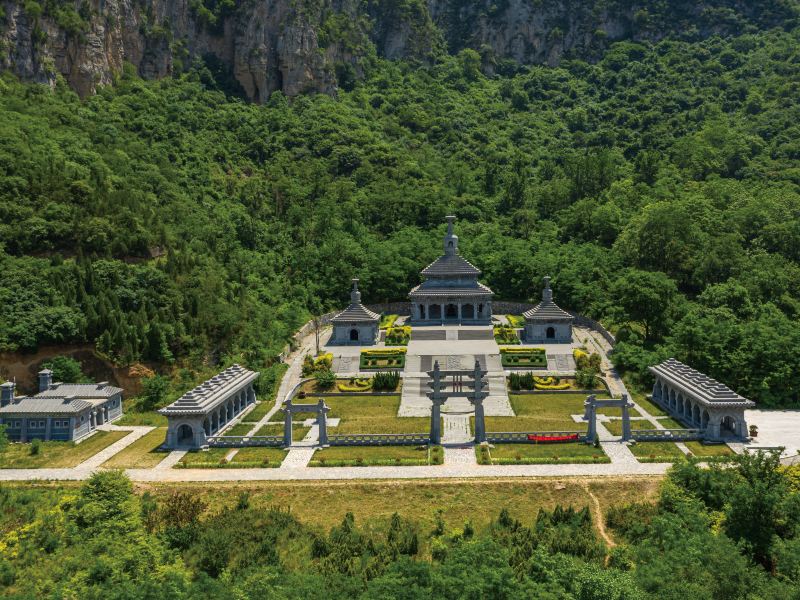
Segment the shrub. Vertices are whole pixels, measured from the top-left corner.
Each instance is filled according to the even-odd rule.
[[[32,440],[30,447],[30,456],[38,456],[41,452],[41,447],[42,443],[40,439],[36,438],[37,439]]]
[[[314,377],[316,381],[318,388],[324,390],[333,388],[336,382],[335,374],[329,369],[321,369],[316,371]]]
[[[400,381],[400,375],[398,371],[392,371],[388,372],[377,372],[372,379],[372,386],[374,391],[392,391],[396,389]]]
[[[302,376],[306,377],[310,376],[314,370],[314,360],[308,353],[304,358],[302,366]]]

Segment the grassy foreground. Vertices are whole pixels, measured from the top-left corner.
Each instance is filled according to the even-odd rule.
[[[157,484],[134,484],[140,493],[146,490],[157,496],[164,496],[180,490],[198,494],[208,505],[207,511],[212,512],[235,505],[240,492],[249,491],[252,505],[262,507],[287,507],[301,520],[326,530],[340,523],[347,511],[358,515],[360,521],[387,521],[394,512],[419,523],[425,529],[433,527],[438,510],[448,523],[460,525],[469,518],[478,529],[485,527],[505,506],[514,517],[527,522],[542,508],[551,510],[557,505],[592,506],[591,492],[598,500],[604,513],[610,506],[634,502],[653,502],[657,495],[661,478],[651,477],[585,478],[574,478],[426,480],[340,481],[306,482],[222,482],[209,486],[205,483]]]
[[[129,431],[98,431],[88,438],[77,444],[70,442],[42,442],[38,455],[31,455],[31,443],[15,443],[9,444],[0,461],[0,468],[68,468],[73,467],[90,458],[113,443],[128,435]]]

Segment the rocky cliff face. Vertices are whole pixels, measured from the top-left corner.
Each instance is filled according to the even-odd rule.
[[[92,94],[99,85],[109,84],[128,62],[145,78],[169,76],[199,57],[212,57],[233,75],[251,101],[263,102],[277,89],[291,96],[306,92],[336,93],[338,73],[361,74],[361,60],[373,49],[388,59],[411,58],[430,61],[438,53],[472,47],[489,56],[488,66],[504,59],[523,64],[538,63],[557,64],[564,56],[597,57],[610,42],[623,39],[658,39],[666,35],[701,36],[797,22],[796,4],[779,0],[748,2],[733,0],[700,3],[681,0],[658,4],[620,0],[471,0],[368,0],[240,0],[232,10],[215,14],[199,0],[41,0],[5,0],[0,4],[5,17],[0,23],[0,68],[12,70],[24,79],[54,85],[59,74],[82,96]]]

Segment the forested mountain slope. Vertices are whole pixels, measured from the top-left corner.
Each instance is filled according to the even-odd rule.
[[[350,89],[377,57],[429,63],[469,47],[480,52],[483,72],[510,74],[519,64],[557,64],[566,57],[597,61],[612,42],[624,40],[656,42],[669,37],[694,42],[716,35],[738,35],[774,27],[790,30],[798,24],[799,0],[670,0],[650,1],[620,0],[290,0],[3,0],[0,4],[0,65],[25,79],[53,85],[60,73],[82,97],[93,93],[98,85],[110,84],[126,62],[132,64],[143,78],[160,78],[184,72],[200,61],[223,73],[239,93],[256,102],[264,102],[277,89],[291,97],[311,90],[335,95],[337,89]]]
[[[797,405],[800,386],[800,167],[800,31],[776,29],[726,38],[613,44],[597,63],[562,59],[560,67],[536,66],[489,78],[482,73],[480,54],[469,49],[426,65],[374,58],[362,81],[337,96],[303,95],[290,100],[277,92],[262,106],[226,94],[225,72],[198,66],[178,77],[144,82],[129,68],[118,82],[81,101],[63,82],[55,89],[18,82],[8,73],[0,85],[0,345],[5,349],[31,349],[40,344],[92,341],[120,362],[238,360],[260,369],[272,361],[293,329],[310,315],[345,303],[350,277],[359,275],[366,302],[404,298],[422,266],[437,254],[442,216],[455,212],[465,255],[484,269],[486,281],[500,298],[526,300],[538,297],[542,275],[551,274],[558,303],[619,329],[618,362],[640,373],[649,362],[672,355],[728,383],[744,395],[766,404]]]

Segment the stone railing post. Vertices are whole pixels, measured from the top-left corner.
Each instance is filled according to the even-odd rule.
[[[633,407],[633,404],[629,402],[628,394],[622,394],[622,441],[629,441],[631,438],[631,430],[629,408]]]
[[[284,403],[284,447],[291,447],[293,442],[292,435],[292,401],[290,397]]]
[[[596,425],[596,411],[595,402],[596,398],[595,395],[590,395],[585,402],[585,417],[588,421],[587,443],[593,443],[597,434]]]
[[[324,400],[320,398],[317,405],[317,421],[319,433],[318,434],[318,445],[323,446],[328,446],[327,423],[327,413],[329,412],[330,408],[325,405]]]
[[[440,367],[437,359],[434,365],[433,373],[432,390],[431,398],[432,402],[430,430],[430,443],[438,446],[441,442],[441,406],[445,400],[441,395],[442,387]]]

